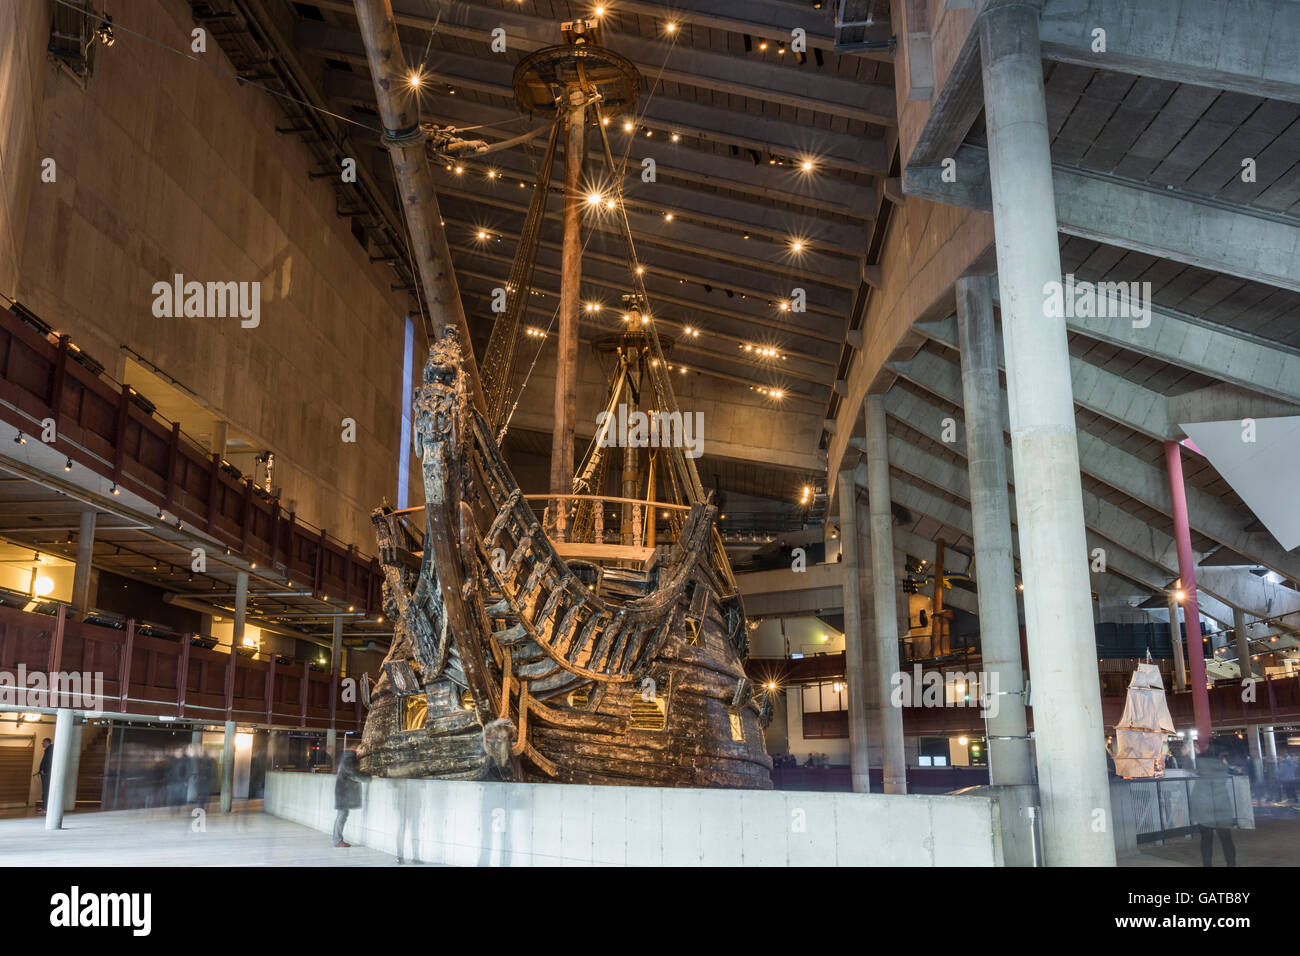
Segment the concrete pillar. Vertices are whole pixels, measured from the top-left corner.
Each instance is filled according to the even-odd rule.
[[[894,569],[893,526],[889,477],[888,441],[883,395],[868,395],[866,402],[867,461],[875,632],[876,687],[879,698],[880,732],[883,749],[882,774],[885,793],[907,793],[906,760],[901,709],[892,705],[893,677],[899,670],[897,592]]]
[[[1264,771],[1264,763],[1261,750],[1260,725],[1256,724],[1249,724],[1246,728],[1246,734],[1252,769],[1257,791],[1261,792],[1265,782]]]
[[[1115,865],[1095,640],[1069,357],[1064,317],[1051,314],[1049,292],[1062,282],[1036,6],[994,0],[978,16],[1008,397],[1024,587],[1025,622],[1035,709],[1035,745],[1042,812],[1045,862],[1055,866]],[[1106,827],[1095,826],[1098,808],[1107,815]]]
[[[959,277],[956,284],[957,321],[961,360],[966,440],[979,609],[981,653],[988,689],[999,695],[986,700],[990,784],[1017,785],[1032,783],[1024,698],[1008,487],[1000,403],[1000,385],[990,276]]]
[[[95,531],[97,515],[92,509],[81,513],[72,595],[73,610],[77,619],[84,618],[90,606],[90,589]]]
[[[236,589],[233,624],[232,629],[232,646],[231,653],[234,653],[236,648],[242,646],[245,630],[249,578],[247,571],[237,571]]]
[[[236,723],[232,721],[225,721],[221,766],[220,809],[222,813],[228,813],[232,811],[233,801],[233,790],[234,776]]]
[[[1180,582],[1184,595],[1185,622],[1188,659],[1188,676],[1191,687],[1195,722],[1198,732],[1197,746],[1202,749],[1210,744],[1211,724],[1201,628],[1197,598],[1195,571],[1195,558],[1190,541],[1190,527],[1181,457],[1181,447],[1177,441],[1165,441],[1167,475],[1171,500],[1175,542],[1177,549]]]
[[[1168,597],[1168,607],[1175,674],[1175,691],[1184,691],[1187,686],[1187,678],[1182,637],[1179,618],[1179,604],[1176,594],[1171,592]]]
[[[1275,728],[1272,726],[1265,726],[1263,735],[1267,758],[1270,763],[1276,768],[1278,761],[1276,743]]]
[[[576,401],[582,244],[581,239],[582,171],[585,144],[586,95],[579,89],[570,90],[570,102],[566,119],[565,179],[562,212],[561,280],[558,326],[550,489],[553,494],[569,494],[572,490],[574,459],[574,428],[576,420]]]
[[[1240,678],[1248,679],[1254,676],[1249,646],[1248,627],[1245,611],[1234,607],[1234,635],[1239,664]]]
[[[66,794],[70,785],[75,790],[75,781],[70,781],[70,769],[73,732],[74,713],[71,709],[61,708],[56,712],[55,730],[52,746],[51,775],[48,799],[46,805],[45,830],[57,830],[62,828]]]
[[[856,489],[853,470],[841,470],[838,476],[840,526],[843,544],[842,561],[846,684],[847,688],[851,786],[853,792],[870,793],[866,680],[860,571],[863,557],[862,536],[859,528]]]
[[[84,724],[74,720],[71,724],[68,764],[68,782],[65,793],[64,806],[65,812],[75,812],[76,807],[77,785],[83,741],[83,730]]]
[[[224,456],[228,442],[228,423],[223,420],[219,420],[214,423],[211,447],[212,453]]]
[[[334,617],[331,651],[331,725],[327,733],[327,751],[336,767],[338,756],[334,723],[338,703],[340,671],[343,645],[343,619],[341,614]]]

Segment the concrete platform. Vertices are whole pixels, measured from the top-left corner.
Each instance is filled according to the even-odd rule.
[[[206,832],[195,832],[189,810],[139,810],[68,814],[62,831],[45,831],[43,817],[0,820],[0,867],[37,866],[121,866],[125,867],[196,866],[396,866],[395,857],[361,846],[334,848],[328,835],[261,812],[261,801],[249,801],[232,815],[210,809],[205,818]]]

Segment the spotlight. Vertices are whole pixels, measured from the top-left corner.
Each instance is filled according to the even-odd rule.
[[[664,217],[666,221],[671,222],[674,217],[673,213],[666,213]]]
[[[677,133],[671,133],[671,142],[676,143],[680,141],[680,135]]]
[[[801,163],[801,170],[804,172],[811,172],[813,169],[813,164],[810,160],[806,160]]]
[[[764,40],[759,42],[759,50],[764,51],[768,48],[768,44],[766,40]]]
[[[120,490],[116,484],[114,483],[111,488],[111,493],[115,496],[120,495]]]
[[[624,132],[631,132],[633,129],[633,123],[630,121],[625,121],[623,126]]]
[[[603,198],[599,192],[590,192],[587,197],[587,203],[590,205],[597,205],[601,203]]]
[[[417,88],[422,85],[423,79],[419,72],[417,71],[411,73],[408,79],[408,83],[411,88]]]
[[[104,21],[96,30],[96,34],[105,47],[109,47],[113,46],[115,42],[115,34],[113,29],[111,16],[105,16]]]
[[[65,471],[71,471],[73,466],[72,460],[69,457],[66,461],[64,468]]]
[[[802,241],[798,240],[794,240],[791,245],[791,250],[796,253],[799,253],[803,251],[804,245]]]
[[[26,438],[21,432],[17,432],[13,441],[17,444],[22,445],[26,445]]]
[[[668,22],[665,26],[665,31],[670,34],[675,32],[677,28],[676,24],[672,22]]]

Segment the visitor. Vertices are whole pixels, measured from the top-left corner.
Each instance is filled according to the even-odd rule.
[[[45,738],[42,742],[43,753],[38,770],[33,776],[39,776],[41,780],[41,798],[36,809],[38,813],[46,813],[52,765],[52,742],[50,738]]]
[[[1236,824],[1235,804],[1228,765],[1224,758],[1223,746],[1212,742],[1197,759],[1197,778],[1192,787],[1190,806],[1193,824],[1199,827],[1201,835],[1201,853],[1204,867],[1213,867],[1213,853],[1214,835],[1218,834],[1227,866],[1236,867],[1236,855],[1231,830]]]
[[[362,794],[361,783],[370,779],[370,775],[361,771],[356,751],[348,749],[344,751],[339,760],[335,790],[335,808],[337,812],[333,830],[334,847],[347,847],[351,845],[343,840],[343,831],[351,809],[361,808],[362,804]]]
[[[1288,754],[1278,765],[1277,775],[1281,790],[1280,796],[1286,801],[1293,802],[1297,801],[1296,780],[1296,764]]]

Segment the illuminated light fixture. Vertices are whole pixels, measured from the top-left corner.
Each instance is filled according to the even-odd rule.
[[[481,240],[488,238],[488,234],[484,231],[480,230],[477,234],[477,238]]]
[[[377,623],[381,623],[382,624],[384,619],[382,614],[377,616]]]
[[[422,85],[423,79],[419,71],[416,71],[411,73],[408,79],[409,86],[412,88],[417,88]]]
[[[355,610],[355,606],[353,605],[349,605],[348,607],[348,611],[350,612],[354,612]]]
[[[463,173],[463,167],[458,165],[454,169],[455,174],[459,175]]]
[[[673,22],[669,21],[665,26],[665,31],[670,34],[675,32],[678,26]]]
[[[644,325],[648,324],[650,320],[650,316],[642,314],[641,319],[641,323]]]
[[[771,691],[775,691],[777,687],[777,683],[770,681],[764,685],[767,690]]]
[[[646,137],[649,138],[652,136],[653,132],[652,130],[648,129],[645,132]]]
[[[610,118],[609,117],[606,117],[602,118],[602,125],[608,126],[610,122]]]
[[[594,16],[599,17],[603,16],[605,12],[605,8],[602,6],[597,6],[594,11]]]
[[[644,267],[640,266],[637,266],[636,271],[636,275],[642,275],[644,272]]]
[[[256,562],[252,562],[251,564],[250,562],[250,569],[254,571],[257,567],[257,563]]]
[[[1023,592],[1024,590],[1024,585],[1023,583],[1019,583],[1016,587],[1017,591]]]
[[[686,374],[687,370],[685,367],[679,367],[679,370],[680,374]]]
[[[607,209],[614,209],[616,206],[616,201],[613,199],[608,199],[605,204]]]
[[[26,445],[26,438],[21,432],[17,432],[13,442],[20,445]]]
[[[1179,589],[1175,591],[1175,597],[1178,602],[1181,603],[1185,600],[1186,595],[1185,590]]]
[[[834,681],[833,684],[833,689],[834,693],[839,694],[843,688],[843,684],[839,681]]]
[[[674,144],[680,141],[680,135],[675,132],[671,134],[671,140]]]
[[[958,737],[958,741],[959,745],[964,746],[968,745],[968,739],[965,735]]]
[[[780,45],[777,50],[778,55],[784,55],[786,51],[784,45]]]
[[[782,311],[789,311],[789,302],[782,301],[779,305],[779,309]]]
[[[590,302],[586,304],[586,311],[591,312],[599,312],[601,308],[600,303]]]
[[[624,132],[631,132],[633,129],[633,123],[630,121],[625,121],[623,125]]]
[[[814,168],[811,160],[804,160],[801,164],[801,170],[804,172],[811,172]]]
[[[36,596],[44,597],[50,594],[54,588],[54,582],[50,577],[41,575],[37,578],[34,585],[34,592]]]
[[[759,50],[764,51],[767,49],[768,45],[767,41],[765,40],[759,42]]]
[[[540,338],[545,338],[547,333],[539,328],[535,327],[528,327],[525,333],[531,337]]]
[[[674,213],[666,213],[664,217],[665,221],[671,222],[674,217]]]
[[[489,170],[487,174],[487,179],[495,179],[497,175],[496,170]]]
[[[801,240],[793,240],[791,246],[791,250],[796,253],[799,253],[803,251],[804,245]]]
[[[657,359],[651,361],[653,362],[651,363],[652,367],[657,367],[659,363]]]
[[[111,493],[115,496],[120,495],[120,490],[116,484],[114,483],[111,488]]]
[[[73,466],[72,460],[69,457],[66,461],[64,468],[65,471],[71,471]]]
[[[603,199],[602,195],[597,192],[590,192],[587,197],[587,203],[590,205],[597,205],[601,203]]]

